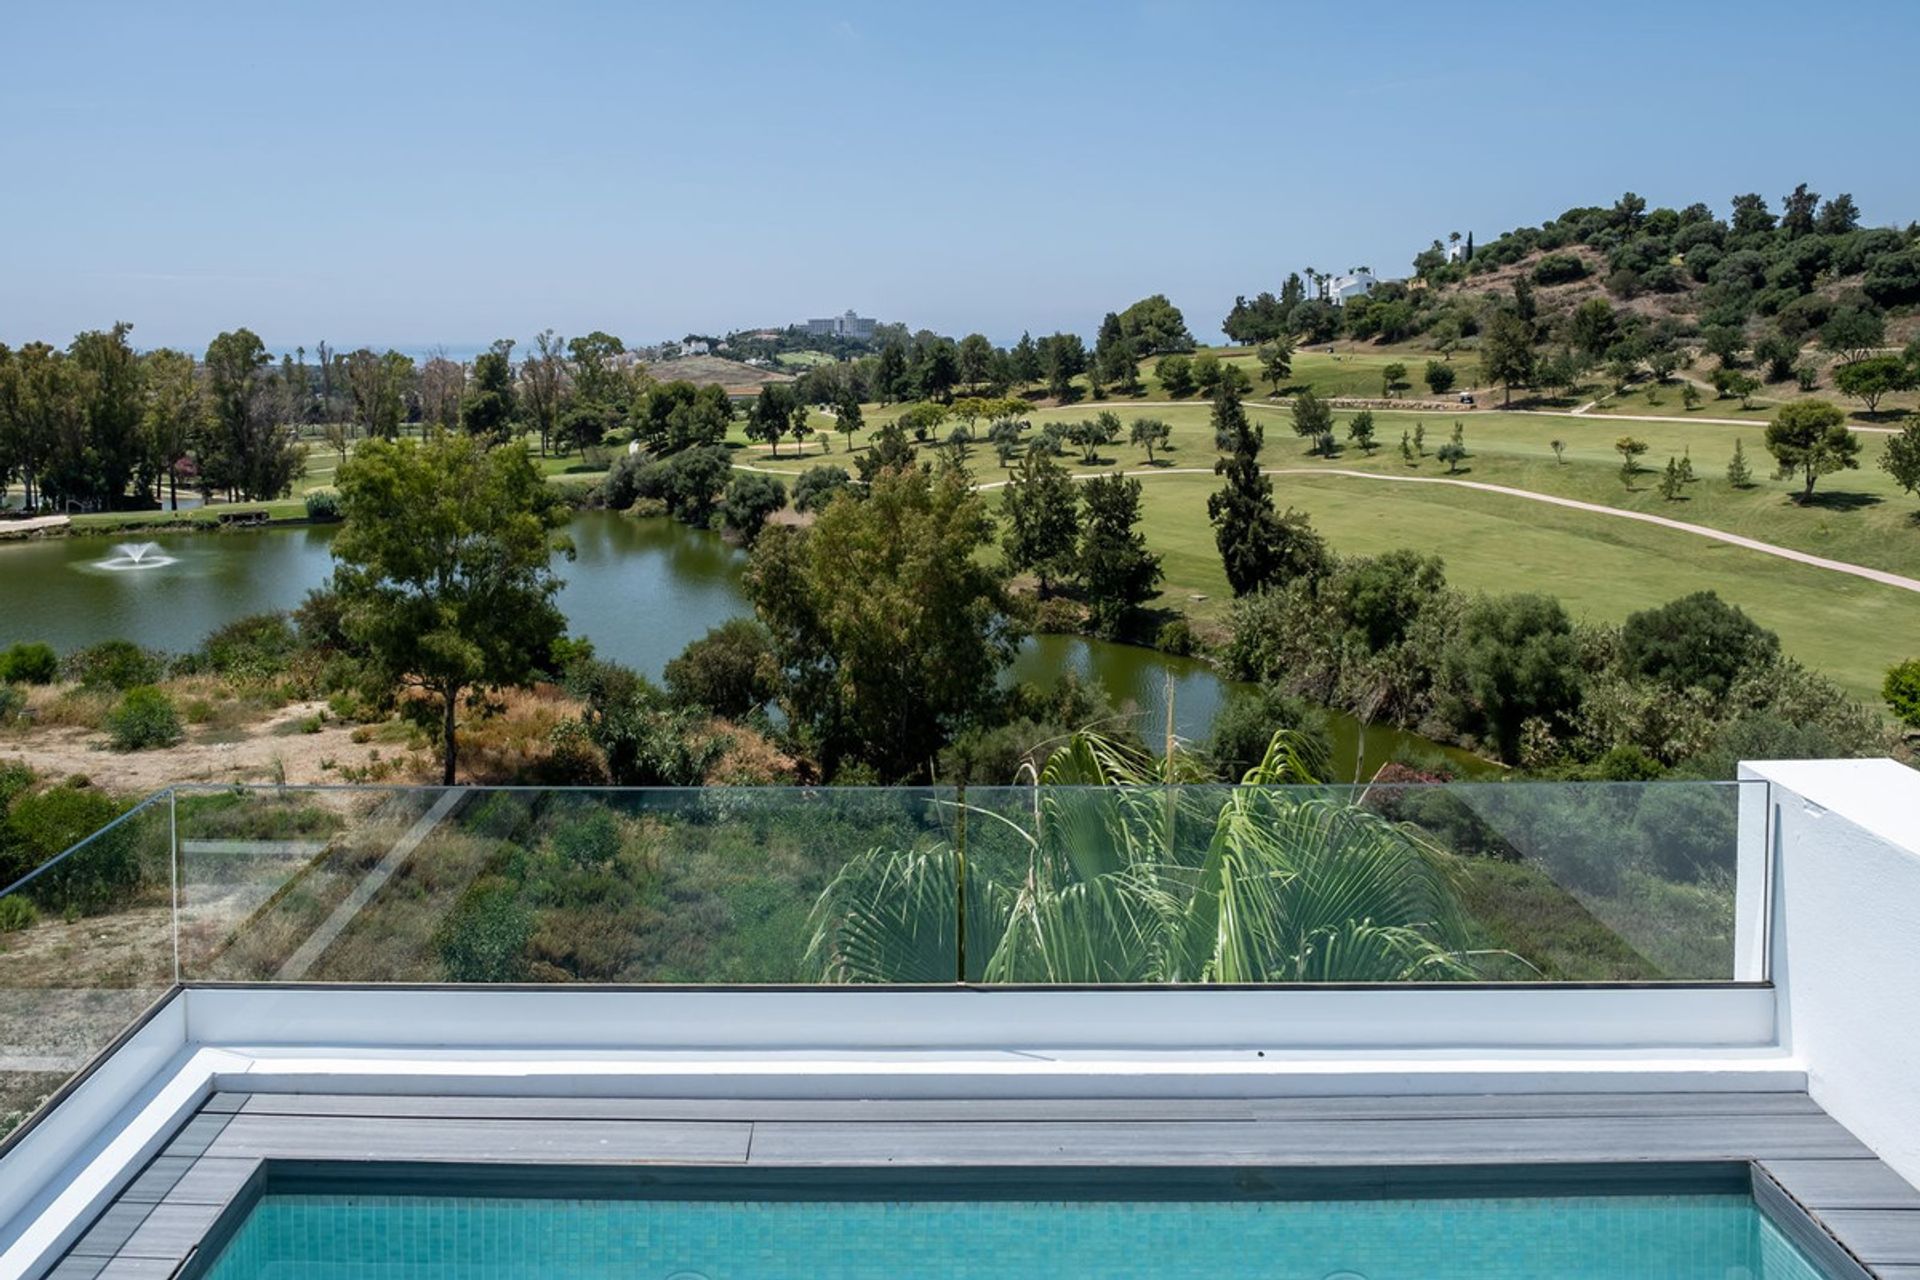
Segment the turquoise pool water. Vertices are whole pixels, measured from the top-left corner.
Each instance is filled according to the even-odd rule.
[[[1821,1280],[1820,1274],[1742,1194],[1334,1201],[862,1201],[568,1200],[269,1194],[261,1199],[209,1273],[214,1280],[780,1280],[1037,1280],[1054,1277],[1256,1280]]]

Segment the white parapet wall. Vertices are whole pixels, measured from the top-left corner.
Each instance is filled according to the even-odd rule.
[[[1771,949],[1783,1047],[1805,1067],[1812,1097],[1907,1179],[1920,1184],[1920,773],[1891,760],[1762,762],[1742,765],[1742,775],[1769,781],[1775,888]]]

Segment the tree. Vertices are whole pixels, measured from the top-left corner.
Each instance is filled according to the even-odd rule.
[[[462,402],[461,423],[466,433],[487,442],[503,443],[511,438],[517,409],[510,353],[514,344],[511,339],[498,339],[475,359],[471,383]]]
[[[1712,591],[1701,591],[1629,616],[1619,631],[1618,660],[1623,670],[1636,678],[1658,681],[1677,691],[1700,687],[1716,698],[1724,697],[1737,680],[1771,666],[1780,654],[1778,636],[1756,623],[1738,607],[1725,603]]]
[[[212,423],[200,453],[202,487],[224,490],[242,499],[275,498],[286,492],[304,467],[304,451],[294,434],[279,422],[265,345],[249,330],[241,329],[217,335],[204,355]]]
[[[816,743],[830,772],[846,756],[866,760],[885,779],[924,775],[950,733],[997,697],[997,681],[1019,642],[1000,572],[977,555],[993,538],[993,521],[960,472],[889,469],[875,477],[864,501],[832,503],[808,530],[772,527],[756,543],[745,578],[747,593],[773,638],[774,652],[784,674],[789,722]]]
[[[1458,470],[1458,463],[1469,456],[1463,444],[1450,441],[1438,447],[1436,451],[1436,457],[1447,464],[1449,474],[1456,474]]]
[[[1007,566],[1011,573],[1035,572],[1042,597],[1050,594],[1054,582],[1072,572],[1072,557],[1080,532],[1079,501],[1074,482],[1064,468],[1044,456],[1029,451],[1005,489],[1001,508],[1007,524],[1001,540]]]
[[[1456,383],[1456,372],[1452,366],[1441,361],[1430,360],[1426,363],[1423,378],[1431,393],[1436,396],[1444,396]]]
[[[1564,465],[1565,442],[1555,437],[1549,443],[1556,460],[1556,465]]]
[[[785,487],[776,477],[760,472],[742,471],[734,475],[727,486],[721,510],[726,527],[734,531],[743,545],[750,547],[760,535],[769,517],[786,506],[787,498]]]
[[[356,423],[367,437],[397,439],[407,408],[407,397],[413,377],[413,361],[408,357],[391,349],[382,356],[362,347],[346,357],[347,383]]]
[[[1262,344],[1256,352],[1263,375],[1270,383],[1273,394],[1278,395],[1281,383],[1291,377],[1291,362],[1295,352],[1292,336],[1282,335]]]
[[[1307,388],[1294,398],[1291,408],[1292,426],[1295,434],[1310,441],[1313,450],[1331,456],[1333,452],[1332,408],[1311,389]],[[1218,439],[1218,425],[1216,421],[1216,438]]]
[[[1752,405],[1752,397],[1760,388],[1761,384],[1757,378],[1751,374],[1740,371],[1723,371],[1716,371],[1716,381],[1722,385],[1728,393],[1739,399],[1743,409],[1750,409]]]
[[[1658,484],[1659,491],[1666,501],[1676,501],[1681,497],[1684,487],[1684,480],[1681,474],[1677,459],[1670,457]]]
[[[1417,456],[1424,457],[1426,452],[1424,447],[1425,435],[1424,424],[1417,420],[1411,435]]]
[[[1681,396],[1683,408],[1690,412],[1698,408],[1702,399],[1702,395],[1697,384],[1691,381],[1686,381],[1681,388]]]
[[[854,435],[864,428],[863,410],[856,391],[849,385],[842,388],[835,403],[834,411],[838,430],[846,437],[848,450],[852,451]]]
[[[1132,421],[1129,435],[1130,443],[1145,448],[1149,465],[1155,464],[1154,451],[1156,445],[1164,446],[1171,433],[1170,424],[1157,418],[1137,418]]]
[[[1181,399],[1192,394],[1195,389],[1191,358],[1182,354],[1172,354],[1161,357],[1155,366],[1155,376],[1168,396],[1175,399]]]
[[[976,389],[988,379],[994,350],[992,343],[983,334],[971,333],[961,340],[957,349],[957,371],[961,381],[970,388]]]
[[[1086,511],[1078,557],[1079,574],[1097,633],[1110,638],[1121,634],[1134,610],[1158,593],[1157,586],[1162,576],[1160,557],[1147,552],[1144,535],[1139,531],[1141,483],[1136,479],[1117,474],[1091,478],[1082,487]]]
[[[1349,422],[1347,435],[1348,439],[1355,441],[1366,454],[1370,455],[1374,447],[1375,422],[1371,410],[1360,410]]]
[[[1630,435],[1624,435],[1616,440],[1614,447],[1623,460],[1620,474],[1625,485],[1631,490],[1634,476],[1639,472],[1638,458],[1647,452],[1650,446],[1644,441]]]
[[[1581,665],[1571,622],[1558,600],[1537,593],[1480,598],[1468,606],[1440,659],[1443,714],[1465,729],[1491,739],[1504,762],[1518,763],[1522,725],[1532,719],[1564,724],[1581,702]]]
[[[1882,695],[1888,707],[1899,721],[1910,729],[1920,729],[1920,659],[1909,659],[1889,669],[1883,682]]]
[[[786,385],[770,383],[762,386],[758,396],[748,413],[745,431],[748,438],[769,443],[771,455],[777,458],[779,440],[791,427],[796,407],[795,398]]]
[[[1735,448],[1727,468],[1726,475],[1730,486],[1736,489],[1745,489],[1752,485],[1752,473],[1744,454],[1743,442],[1736,437]]]
[[[821,464],[810,468],[795,480],[792,501],[794,508],[804,514],[824,509],[833,498],[850,487],[851,477],[843,468],[830,464]]]
[[[1410,433],[1404,429],[1399,447],[1399,451],[1403,461],[1410,465],[1414,464],[1415,454]]]
[[[147,450],[156,473],[165,476],[169,508],[178,511],[178,471],[203,427],[205,410],[195,357],[188,353],[162,348],[145,355],[143,423]]]
[[[1023,331],[1020,339],[1009,352],[1009,369],[1016,384],[1023,386],[1039,381],[1043,375],[1043,364],[1037,345],[1029,333]]]
[[[738,616],[708,630],[703,637],[690,643],[681,654],[667,663],[662,676],[672,700],[683,707],[700,707],[718,716],[737,720],[764,706],[778,691],[778,673],[771,638],[764,627],[755,620]]]
[[[1834,386],[1844,394],[1862,400],[1869,415],[1876,414],[1879,400],[1886,394],[1908,389],[1914,384],[1914,376],[1906,362],[1898,356],[1888,355],[1864,358],[1839,366],[1833,373]]]
[[[874,397],[879,403],[886,404],[911,397],[912,389],[908,376],[906,351],[900,343],[890,342],[882,347],[876,365],[873,380]]]
[[[1877,311],[1857,305],[1843,305],[1835,309],[1819,330],[1821,345],[1845,362],[1851,362],[1862,358],[1885,341],[1885,321]]]
[[[338,480],[344,524],[331,545],[336,564],[333,582],[351,636],[364,650],[377,678],[420,691],[439,701],[444,785],[455,782],[457,763],[456,715],[461,695],[526,684],[548,661],[566,623],[553,599],[561,584],[552,569],[552,531],[565,525],[567,510],[521,446],[487,449],[475,438],[455,436],[429,443],[369,441],[340,469]]]
[[[133,325],[121,321],[106,331],[89,331],[76,336],[68,350],[77,369],[84,375],[85,453],[89,461],[89,496],[101,506],[117,505],[142,467],[143,366],[127,339]]]
[[[1394,361],[1381,368],[1383,397],[1390,398],[1399,390],[1404,388],[1407,374],[1407,366],[1402,362]]]
[[[1781,406],[1766,431],[1766,445],[1778,464],[1778,479],[1799,475],[1804,485],[1799,501],[1803,504],[1811,501],[1817,478],[1844,469],[1857,469],[1860,441],[1845,425],[1845,414],[1836,406],[1821,400],[1800,400]]]
[[[1228,581],[1236,598],[1300,577],[1319,577],[1329,561],[1325,547],[1304,516],[1289,510],[1283,518],[1275,510],[1270,479],[1261,473],[1258,459],[1263,443],[1263,430],[1249,420],[1236,390],[1223,386],[1216,396],[1212,414],[1215,436],[1228,455],[1216,461],[1215,472],[1226,479],[1222,488],[1208,497],[1208,511]]]
[[[1512,389],[1531,385],[1534,372],[1533,332],[1531,324],[1512,311],[1504,310],[1496,315],[1485,331],[1480,352],[1482,369],[1487,378],[1504,386],[1504,404],[1510,404]]]
[[[539,435],[542,455],[546,454],[565,408],[564,401],[569,388],[565,359],[566,341],[549,328],[535,337],[535,353],[524,360],[521,367],[521,387],[529,418]]]
[[[1056,333],[1044,341],[1044,374],[1049,393],[1055,399],[1063,402],[1072,398],[1074,378],[1086,371],[1087,357],[1083,342],[1077,334]]]
[[[419,379],[423,419],[433,424],[443,433],[459,426],[461,404],[465,393],[466,372],[463,364],[447,358],[442,350],[436,352],[421,366]]]
[[[1120,337],[1125,338],[1137,354],[1149,356],[1170,352],[1192,351],[1195,343],[1180,311],[1163,294],[1154,294],[1133,304],[1117,316]]]
[[[1904,426],[1901,432],[1888,440],[1879,465],[1909,494],[1920,493],[1920,421]]]

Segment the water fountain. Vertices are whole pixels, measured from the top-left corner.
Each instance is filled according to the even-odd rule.
[[[113,557],[95,562],[95,567],[115,571],[141,570],[157,568],[176,563],[178,558],[160,552],[158,544],[153,542],[116,544],[114,549],[117,554]]]

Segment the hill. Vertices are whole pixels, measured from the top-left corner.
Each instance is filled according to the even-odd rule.
[[[695,355],[657,362],[646,366],[647,374],[662,382],[684,381],[699,385],[719,385],[731,395],[755,395],[763,384],[794,382],[794,375],[710,355]]]

